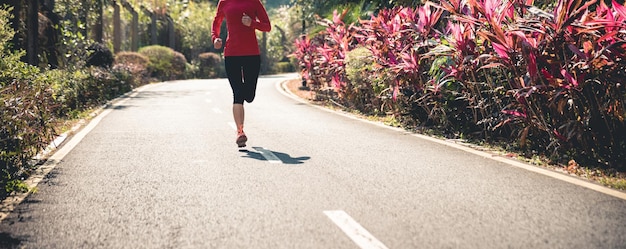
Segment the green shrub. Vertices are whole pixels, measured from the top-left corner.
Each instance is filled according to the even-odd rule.
[[[178,79],[185,78],[185,73],[187,66],[187,61],[185,57],[182,53],[175,51],[174,50],[174,55],[172,59],[172,73],[173,79]]]
[[[140,48],[139,53],[145,56],[149,59],[148,68],[151,77],[153,77],[159,80],[174,80],[184,75],[184,70],[186,66],[186,60],[183,55],[170,48],[158,45],[154,45]]]
[[[347,53],[345,60],[345,64],[346,76],[348,80],[347,85],[344,89],[344,96],[349,105],[365,113],[375,113],[379,111],[379,107],[381,102],[379,94],[375,93],[374,89],[378,89],[381,87],[374,87],[375,84],[372,77],[375,70],[375,62],[372,54],[366,47],[359,47]]]
[[[278,62],[275,67],[276,73],[283,73],[294,72],[295,70],[293,64],[290,62]]]
[[[199,54],[198,61],[199,72],[197,77],[202,78],[216,78],[221,76],[221,72],[224,72],[220,54],[209,52],[205,53]]]
[[[31,166],[30,160],[47,145],[54,133],[50,123],[52,118],[49,114],[52,107],[50,89],[43,83],[43,79],[39,74],[39,69],[20,61],[20,57],[24,55],[24,51],[8,51],[8,43],[14,33],[8,22],[10,16],[6,8],[0,6],[0,196],[4,196],[13,191],[23,191],[22,176]]]
[[[43,73],[43,77],[52,90],[52,97],[56,104],[53,114],[58,117],[63,118],[76,118],[76,114],[89,108],[100,105],[111,99],[131,90],[134,81],[133,76],[130,72],[119,68],[108,69],[96,67],[92,67],[72,72],[68,72],[65,70],[48,70]]]
[[[142,66],[147,67],[149,63],[149,58],[137,52],[120,52],[115,55],[114,65],[115,64],[137,64]]]
[[[148,77],[148,67],[149,61],[148,57],[136,52],[120,52],[115,55],[115,59],[112,72],[117,74],[126,81],[130,82],[130,86],[136,87],[147,83]],[[128,75],[125,74],[130,74],[130,78]]]
[[[23,174],[31,167],[30,160],[50,142],[54,133],[53,127],[50,124],[52,117],[49,110],[53,105],[50,100],[52,99],[50,89],[37,78],[17,78],[5,85],[0,93],[0,148],[2,148],[0,152],[0,185],[2,188],[0,191],[0,197],[5,194],[14,190],[11,186],[17,186],[16,183],[20,181]],[[2,190],[6,190],[4,194]]]
[[[115,98],[121,95],[126,92],[130,91],[132,88],[129,82],[120,79],[116,77],[117,75],[110,70],[105,69],[96,67],[88,68],[88,73],[89,77],[87,82],[91,88],[97,95],[87,101],[92,100],[91,105],[98,105]]]
[[[205,1],[188,1],[190,4],[176,4],[168,7],[168,12],[174,20],[179,20],[176,24],[176,29],[180,34],[180,40],[176,39],[180,44],[179,50],[188,58],[194,62],[200,54],[206,51],[213,51],[213,43],[211,37],[211,25],[213,22],[217,5],[213,3]]]
[[[82,71],[75,71],[71,73],[64,70],[50,70],[45,72],[43,72],[53,92],[53,98],[58,105],[54,110],[54,114],[59,117],[68,117],[73,118],[72,114],[72,110],[84,108],[82,103],[84,98],[82,95],[83,89],[81,82],[87,80],[87,75]]]
[[[89,55],[86,62],[86,66],[93,66],[109,68],[111,67],[114,60],[113,54],[111,50],[103,44],[99,43],[93,43],[88,47]]]

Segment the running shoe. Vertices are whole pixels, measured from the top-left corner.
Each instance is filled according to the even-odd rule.
[[[240,148],[246,146],[247,138],[247,137],[243,131],[239,131],[237,136],[236,143]]]

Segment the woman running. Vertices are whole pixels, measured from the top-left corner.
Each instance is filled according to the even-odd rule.
[[[237,135],[236,142],[239,147],[246,147],[247,137],[243,131],[244,125],[244,109],[243,105],[244,101],[250,103],[254,100],[260,68],[260,52],[255,30],[259,30],[268,33],[271,29],[269,18],[263,5],[259,0],[220,0],[218,4],[217,10],[212,27],[212,40],[216,49],[220,49],[223,44],[220,34],[220,28],[225,17],[228,32],[224,49],[225,65],[226,73],[232,89],[234,98],[233,107],[233,115],[235,123],[237,127]]]

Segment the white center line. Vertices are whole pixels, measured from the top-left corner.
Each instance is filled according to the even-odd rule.
[[[327,216],[351,239],[362,249],[388,249],[383,243],[378,240],[373,236],[364,228],[345,212],[342,210],[335,210],[333,211],[324,211],[323,213]]]
[[[253,147],[253,149],[257,150],[268,162],[273,163],[279,164],[283,163],[275,154],[270,151],[265,149],[261,147]]]

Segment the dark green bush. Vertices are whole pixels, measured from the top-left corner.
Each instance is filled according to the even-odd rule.
[[[54,110],[54,114],[59,117],[67,117],[74,118],[74,114],[73,110],[80,110],[85,108],[87,96],[86,95],[86,86],[83,84],[88,80],[88,75],[81,70],[72,72],[71,73],[64,70],[50,70],[43,73],[46,79],[53,91],[53,98],[58,105]]]
[[[94,43],[88,47],[89,55],[87,59],[87,66],[95,66],[100,67],[109,68],[113,65],[114,57],[112,51],[107,47],[103,44],[99,43]]]
[[[221,72],[224,72],[220,54],[209,52],[205,53],[199,54],[197,65],[198,63],[199,71],[197,77],[202,78],[216,78],[221,76]]]
[[[283,73],[294,72],[295,70],[293,64],[290,62],[278,62],[277,64],[276,62],[275,71],[277,73]]]
[[[346,76],[348,80],[347,85],[344,89],[343,94],[346,104],[362,112],[374,114],[379,111],[381,100],[379,93],[374,93],[373,80],[371,76],[375,70],[375,62],[372,54],[366,47],[359,47],[347,53],[345,60],[345,66]]]
[[[184,55],[180,52],[174,51],[174,55],[172,59],[172,79],[179,79],[184,78],[186,69],[188,64],[186,59]]]
[[[160,80],[172,80],[177,79],[184,75],[184,71],[186,67],[186,60],[183,55],[170,48],[158,45],[152,45],[140,49],[139,53],[145,56],[149,59],[148,69],[150,76]]]

